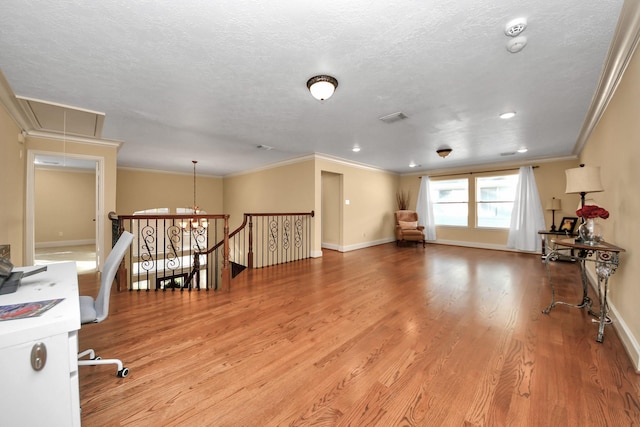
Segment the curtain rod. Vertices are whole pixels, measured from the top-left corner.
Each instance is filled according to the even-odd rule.
[[[519,170],[519,166],[518,168],[513,168],[501,169],[493,170],[477,171],[458,173],[449,174],[431,175],[427,175],[431,177],[450,176],[469,175],[485,173],[500,172],[506,171]],[[531,167],[534,169],[537,168],[541,167],[537,165]],[[421,179],[421,176],[417,178]]]

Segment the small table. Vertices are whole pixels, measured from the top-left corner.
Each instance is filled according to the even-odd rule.
[[[606,242],[602,242],[593,245],[577,242],[573,239],[555,239],[556,247],[545,257],[545,263],[547,270],[548,278],[552,293],[552,299],[550,305],[541,312],[548,315],[551,309],[560,304],[576,308],[587,308],[588,313],[598,318],[599,326],[596,342],[603,342],[604,326],[611,322],[607,315],[608,311],[607,295],[609,277],[614,274],[619,264],[619,254],[626,250]],[[550,271],[549,264],[560,251],[567,248],[577,250],[578,254],[574,256],[580,267],[583,291],[582,301],[578,304],[572,304],[555,300],[555,291]],[[592,302],[588,295],[588,280],[586,270],[586,262],[594,262],[597,279],[597,288],[600,311],[595,313],[590,306]]]
[[[566,238],[573,237],[577,237],[578,235],[574,233],[570,233],[566,231],[553,231],[541,230],[537,232],[541,237],[542,242],[541,257],[543,261],[546,259],[546,255],[547,251],[553,251],[556,247],[555,240],[551,240],[555,235],[555,238],[565,237]],[[565,255],[567,254],[556,253],[556,257],[553,261],[557,260],[564,261],[572,261],[576,258],[573,257],[574,253],[574,248],[566,248],[571,251],[571,256]]]

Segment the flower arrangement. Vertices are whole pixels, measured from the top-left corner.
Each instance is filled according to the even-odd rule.
[[[607,219],[609,216],[609,212],[605,209],[596,205],[586,205],[576,211],[576,215],[585,219],[589,219],[598,218]]]

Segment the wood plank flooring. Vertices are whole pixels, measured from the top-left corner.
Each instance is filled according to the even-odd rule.
[[[120,357],[131,370],[127,379],[116,378],[115,367],[80,367],[80,391],[83,425],[90,426],[599,426],[640,425],[640,375],[636,374],[612,326],[606,327],[604,343],[595,342],[597,326],[584,311],[559,305],[548,316],[541,313],[551,297],[544,267],[539,256],[438,245],[399,247],[388,244],[346,253],[324,251],[324,257],[241,273],[232,283],[231,293],[163,291],[113,293],[109,318],[101,324],[84,325],[80,332],[80,348],[94,347],[103,358]],[[559,298],[577,303],[581,296],[577,266],[570,263],[553,264]],[[82,294],[96,293],[96,275],[80,275]]]

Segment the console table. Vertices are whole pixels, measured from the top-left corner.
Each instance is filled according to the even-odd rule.
[[[552,251],[556,248],[555,239],[564,238],[577,237],[577,234],[564,231],[552,231],[542,230],[537,232],[541,238],[541,257],[543,262],[546,258],[547,251]],[[573,257],[574,253],[574,249],[570,248],[566,248],[569,253],[570,251],[570,255],[560,253],[556,253],[556,258],[552,260],[571,261],[575,259]]]
[[[55,299],[64,299],[45,312],[36,317],[0,321],[0,424],[8,426],[80,426],[80,412],[77,354],[80,317],[77,274],[74,262],[47,265],[47,271],[24,278],[16,292],[0,296],[0,302],[2,306]],[[29,268],[16,268],[23,271]]]
[[[603,242],[593,245],[577,242],[573,238],[555,239],[556,248],[547,254],[545,261],[552,297],[550,305],[541,312],[548,314],[557,305],[566,305],[576,308],[586,308],[590,314],[598,318],[599,326],[596,341],[602,343],[605,325],[609,323],[607,298],[609,278],[616,270],[619,264],[619,254],[625,250],[609,243]],[[555,291],[549,265],[559,254],[559,252],[568,248],[577,251],[577,255],[572,256],[577,260],[580,269],[583,292],[582,301],[578,304],[572,304],[555,300]],[[597,279],[597,289],[599,305],[599,313],[592,310],[592,301],[588,295],[588,281],[586,267],[587,262],[594,262]]]

